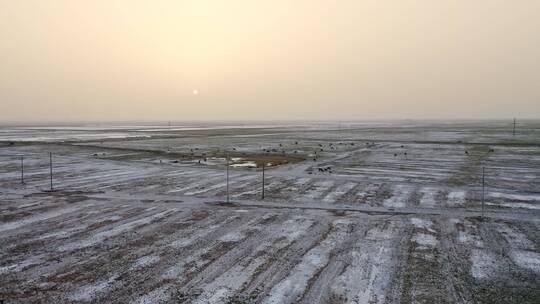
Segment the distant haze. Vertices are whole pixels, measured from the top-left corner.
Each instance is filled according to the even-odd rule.
[[[540,118],[540,1],[536,0],[351,0],[327,1],[301,0],[146,1],[0,0],[0,121],[184,120],[337,119]]]

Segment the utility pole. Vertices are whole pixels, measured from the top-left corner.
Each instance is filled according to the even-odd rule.
[[[516,121],[515,117],[513,120],[513,136],[515,136]]]
[[[21,156],[21,184],[24,184],[24,156]]]
[[[50,190],[53,191],[53,175],[52,158],[52,152],[49,152],[50,164]]]
[[[482,219],[484,219],[484,212],[485,194],[485,167],[482,167]]]
[[[227,199],[227,203],[229,203],[229,157],[227,154],[226,161],[226,185]]]
[[[262,168],[262,200],[264,200],[265,194],[265,163],[263,163]]]

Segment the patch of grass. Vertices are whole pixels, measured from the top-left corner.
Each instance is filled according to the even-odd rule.
[[[255,163],[257,167],[261,167],[265,165],[277,166],[285,164],[301,162],[305,160],[307,156],[300,154],[291,155],[291,152],[283,154],[271,153],[255,153],[231,151],[227,152],[221,151],[209,151],[199,150],[191,152],[182,152],[166,151],[147,149],[119,148],[113,148],[97,146],[83,146],[89,148],[96,148],[107,151],[105,154],[95,153],[95,157],[105,159],[123,161],[135,161],[145,159],[157,158],[167,162],[182,160],[200,160],[206,158],[225,158],[228,156],[232,158],[236,157],[241,158],[245,161],[250,161]],[[115,155],[114,153],[121,153]]]

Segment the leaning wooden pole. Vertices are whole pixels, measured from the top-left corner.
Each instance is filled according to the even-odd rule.
[[[482,219],[484,218],[484,214],[485,196],[485,167],[482,167]]]
[[[24,156],[21,156],[21,183],[24,184]]]
[[[262,198],[264,201],[265,195],[265,165],[263,162],[262,169]]]
[[[227,197],[226,199],[228,204],[229,202],[229,156],[227,156],[226,165],[226,193]]]
[[[50,168],[50,190],[53,191],[53,173],[52,156],[52,152],[49,152]]]

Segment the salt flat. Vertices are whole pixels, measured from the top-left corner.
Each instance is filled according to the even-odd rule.
[[[521,122],[516,135],[512,135],[511,122],[406,122],[401,122],[228,125],[205,124],[166,128],[162,126],[96,126],[0,128],[0,298],[9,303],[481,303],[539,303],[540,295],[540,121]],[[50,191],[48,151],[53,155],[54,191]],[[485,203],[482,209],[482,167],[485,167]],[[226,157],[230,156],[228,195],[227,203]],[[262,200],[262,164],[265,168],[265,196]],[[24,159],[24,185],[20,179],[21,155]]]

